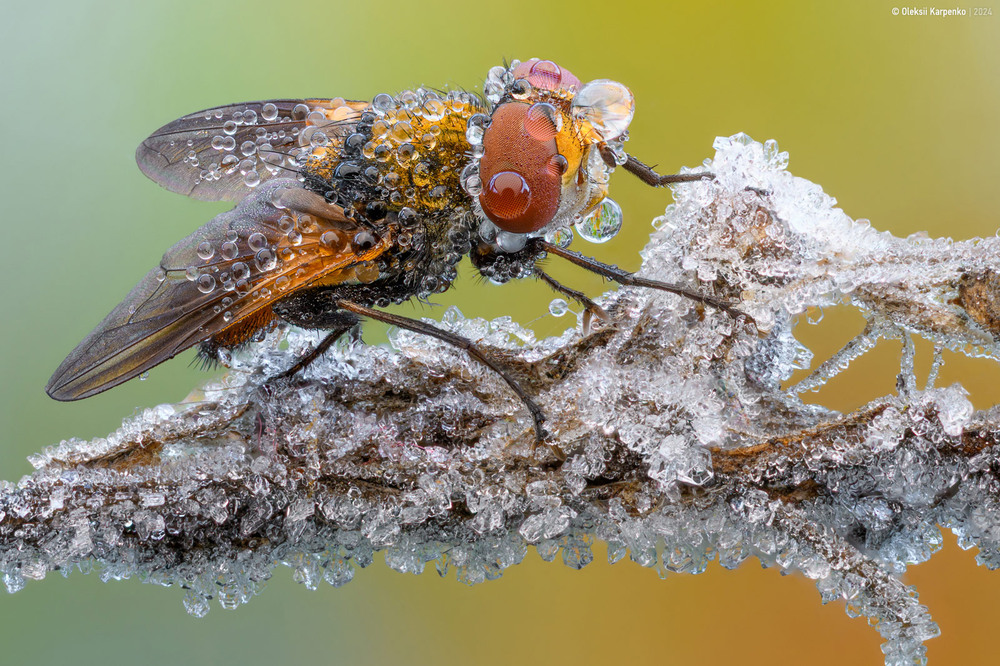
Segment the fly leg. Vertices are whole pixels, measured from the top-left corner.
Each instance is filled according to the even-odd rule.
[[[581,292],[570,288],[560,283],[549,275],[537,265],[533,269],[534,275],[546,283],[554,290],[572,299],[581,304],[585,307],[585,311],[583,323],[584,335],[589,334],[592,317],[596,316],[606,323],[610,323],[612,320],[609,314],[598,304]]]
[[[358,317],[346,313],[341,313],[341,319],[321,341],[307,354],[285,371],[271,378],[272,380],[285,379],[291,377],[307,367],[330,348],[337,340],[350,331],[357,331]],[[351,335],[357,340],[356,334]]]
[[[751,319],[748,315],[739,310],[731,303],[695,292],[684,287],[637,276],[616,266],[609,265],[543,240],[538,240],[538,247],[547,252],[565,259],[576,265],[623,285],[656,289],[685,297],[723,311],[735,318],[742,316]]]
[[[663,175],[659,174],[651,167],[640,161],[632,155],[628,155],[626,161],[622,166],[625,170],[634,175],[648,185],[655,187],[660,187],[674,183],[693,182],[715,178],[714,174],[709,173],[689,174],[673,174]],[[602,159],[607,163],[609,158],[606,153],[611,151],[601,150]],[[615,164],[613,156],[611,156],[611,165]]]
[[[383,322],[387,324],[436,338],[465,350],[470,357],[485,365],[498,374],[520,399],[532,417],[536,439],[540,443],[547,435],[543,425],[545,417],[541,409],[531,398],[505,367],[490,356],[474,342],[462,336],[442,330],[429,324],[416,320],[380,311],[344,299],[337,299],[333,301],[337,308],[359,315]]]
[[[653,187],[661,187],[675,183],[694,182],[701,180],[712,180],[716,177],[711,173],[683,174],[673,174],[663,175],[659,174],[652,168],[629,154],[626,161],[622,166],[626,171],[636,176],[643,182]],[[614,167],[616,163],[610,149],[604,147],[600,150],[602,158],[608,166]],[[751,191],[763,196],[768,195],[767,191],[752,187],[746,187],[746,191]]]

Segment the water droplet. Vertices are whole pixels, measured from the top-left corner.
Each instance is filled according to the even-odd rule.
[[[287,289],[290,283],[289,277],[285,276],[279,276],[275,281],[275,288],[280,291]]]
[[[263,105],[261,109],[261,115],[264,120],[268,121],[272,121],[276,119],[278,115],[278,109],[276,105],[270,102]]]
[[[514,99],[523,100],[527,99],[531,95],[533,88],[527,79],[517,79],[511,86],[511,95]]]
[[[277,259],[275,253],[269,249],[265,248],[258,251],[255,256],[255,261],[257,268],[261,271],[268,271],[274,269],[277,263]]]
[[[238,262],[232,265],[232,273],[235,280],[245,280],[249,278],[250,272],[249,266],[243,262]]]
[[[491,242],[495,239],[499,229],[489,220],[483,220],[479,226],[478,232],[481,238],[487,242]]]
[[[528,79],[533,86],[547,90],[556,90],[562,80],[562,69],[555,63],[548,60],[539,60],[532,65],[529,72]]]
[[[484,134],[484,127],[477,125],[469,125],[467,128],[466,135],[467,141],[472,145],[479,145],[482,143]]]
[[[586,139],[591,142],[610,141],[624,134],[632,119],[634,112],[634,98],[630,90],[621,83],[605,79],[600,79],[586,83],[572,100],[572,113],[583,125],[583,132]]]
[[[188,281],[194,281],[198,279],[200,272],[197,266],[188,266],[185,272],[185,276]]]
[[[564,299],[556,298],[551,301],[548,308],[550,313],[551,314],[556,317],[560,317],[566,314],[569,310],[568,304]]]
[[[418,162],[414,167],[412,171],[412,179],[414,184],[421,187],[428,185],[431,181],[431,171],[430,164],[426,162]]]
[[[476,173],[466,178],[463,182],[463,186],[466,192],[471,196],[475,197],[480,195],[483,189],[481,177]]]
[[[197,281],[197,286],[200,292],[206,294],[210,293],[216,288],[216,280],[211,274],[202,274]]]
[[[562,115],[554,105],[544,102],[531,105],[525,115],[523,122],[524,129],[527,134],[538,141],[547,141],[555,137],[562,128],[563,120]]]
[[[267,245],[267,239],[261,232],[252,232],[248,238],[248,244],[251,250],[255,252],[265,248]]]
[[[355,275],[358,280],[363,283],[370,283],[375,281],[379,276],[380,272],[378,267],[374,262],[366,261],[357,265],[355,269]]]
[[[228,240],[221,245],[221,254],[223,258],[228,261],[235,259],[238,254],[238,245],[234,242]]]
[[[500,230],[496,235],[496,244],[504,251],[510,253],[516,252],[524,248],[526,244],[527,238],[527,234],[519,234]]]
[[[232,312],[227,310],[223,313],[223,317],[224,321],[229,322],[231,321],[233,317]],[[223,350],[220,350],[220,358],[221,356],[221,351]],[[220,360],[221,362],[221,357]]]
[[[438,99],[429,99],[423,103],[422,114],[425,119],[431,122],[435,122],[441,120],[445,114],[445,105]]]
[[[139,381],[146,381],[149,377],[149,371],[143,371],[138,377]]]
[[[261,178],[259,174],[256,170],[252,170],[247,172],[244,176],[244,183],[249,187],[255,187],[261,182]]]
[[[211,259],[214,255],[215,251],[211,243],[207,241],[204,241],[197,246],[196,252],[201,259],[207,261]]]
[[[605,198],[597,208],[575,224],[575,228],[581,237],[590,242],[597,243],[602,243],[606,242],[615,236],[621,228],[623,220],[622,210],[618,204],[609,198]]]
[[[327,135],[323,131],[318,131],[313,132],[309,139],[310,145],[314,148],[319,148],[328,145],[330,141]]]
[[[384,115],[395,107],[395,103],[392,97],[385,93],[380,93],[374,97],[371,105],[374,110],[381,115]]]
[[[526,181],[519,173],[512,171],[502,171],[493,176],[483,194],[483,203],[495,219],[510,220],[516,219],[527,211],[531,201],[531,192]]]
[[[546,241],[564,248],[569,246],[573,239],[573,231],[568,227],[563,226],[550,231],[546,233],[545,238]]]
[[[231,120],[224,122],[223,131],[228,135],[233,135],[237,131],[238,127],[237,123]]]

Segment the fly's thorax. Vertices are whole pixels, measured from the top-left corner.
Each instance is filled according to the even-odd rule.
[[[411,209],[422,215],[440,211],[470,210],[469,198],[460,187],[460,174],[468,159],[471,149],[465,136],[468,119],[483,110],[482,103],[477,97],[461,91],[442,93],[422,89],[405,91],[395,96],[381,94],[376,96],[335,150],[317,153],[306,169],[313,177],[307,180],[307,186],[314,190],[323,189],[326,197],[375,223],[389,212]]]
[[[473,148],[473,159],[463,172],[462,185],[473,198],[482,221],[481,237],[500,251],[518,252],[529,238],[546,235],[566,239],[570,227],[595,213],[606,197],[611,170],[626,159],[623,147],[634,106],[632,94],[624,85],[603,79],[583,84],[573,74],[550,61],[536,59],[492,69],[483,90],[492,107],[489,115],[470,117],[467,137]],[[614,165],[607,164],[601,152],[615,156]]]

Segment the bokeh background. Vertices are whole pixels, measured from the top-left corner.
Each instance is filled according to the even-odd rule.
[[[172,244],[225,207],[172,195],[143,178],[133,162],[133,149],[149,132],[184,113],[230,101],[299,96],[343,96],[361,99],[418,85],[478,87],[488,68],[506,57],[555,59],[585,80],[608,77],[627,83],[638,98],[629,151],[669,172],[711,156],[713,137],[743,131],[760,140],[774,138],[791,154],[790,171],[821,184],[848,213],[901,236],[921,231],[958,238],[996,233],[1000,206],[1000,5],[990,17],[893,17],[893,1],[751,3],[509,0],[490,2],[300,0],[292,4],[244,0],[119,2],[82,0],[7,2],[0,20],[0,191],[4,248],[0,269],[0,478],[15,480],[31,470],[24,456],[65,438],[103,436],[138,407],[180,400],[205,377],[181,358],[154,370],[150,377],[79,403],[56,404],[41,391],[53,368]],[[185,615],[179,591],[126,582],[103,585],[95,576],[51,577],[14,595],[0,594],[0,663],[173,664],[353,663],[357,664],[658,663],[666,664],[881,663],[880,638],[861,620],[849,620],[838,603],[823,607],[811,582],[747,564],[735,573],[712,566],[704,576],[666,578],[627,561],[609,567],[599,547],[595,563],[581,571],[542,562],[533,553],[500,580],[470,588],[432,572],[416,577],[389,571],[380,560],[344,588],[307,592],[280,568],[262,596],[233,613],[217,607],[203,620]],[[933,664],[992,663],[1000,575],[984,571],[946,535],[943,551],[908,574],[944,631],[928,650]],[[546,314],[551,294],[541,284],[484,285],[466,278],[437,302],[458,305],[468,315],[510,315],[546,334],[572,323]],[[594,251],[600,258],[635,269],[652,220],[669,202],[669,193],[649,190],[623,173],[614,177],[612,192],[627,214],[620,236]],[[846,410],[893,389],[900,344],[885,343],[810,399]],[[821,360],[861,329],[861,317],[841,307],[798,331]],[[941,381],[963,381],[980,407],[1000,401],[996,363],[949,357]],[[599,280],[568,270],[558,275],[597,294]],[[442,308],[422,308],[413,314],[438,317]],[[931,355],[922,344],[919,359],[925,372]],[[385,333],[374,328],[365,335],[374,343]]]

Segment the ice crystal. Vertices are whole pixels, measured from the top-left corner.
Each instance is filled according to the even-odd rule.
[[[611,317],[543,341],[509,319],[466,319],[451,309],[440,325],[476,340],[506,362],[545,411],[550,439],[538,446],[528,414],[502,381],[450,345],[404,331],[393,334],[391,348],[345,345],[332,350],[294,379],[261,385],[317,342],[312,332],[278,331],[233,361],[230,373],[186,403],[145,410],[106,438],[66,441],[31,458],[37,471],[0,491],[0,572],[11,593],[55,570],[96,568],[103,580],[129,578],[184,587],[183,604],[195,616],[207,613],[212,598],[228,609],[248,601],[281,563],[305,586],[344,585],[381,550],[390,568],[419,574],[429,565],[468,584],[495,578],[524,558],[529,547],[578,569],[592,561],[591,542],[604,540],[612,563],[625,557],[663,572],[700,573],[713,558],[730,569],[750,558],[815,579],[823,601],[843,600],[850,616],[866,616],[883,636],[886,664],[925,663],[925,642],[939,631],[914,591],[898,579],[909,564],[927,560],[942,541],[938,525],[954,531],[963,547],[978,546],[980,564],[1000,567],[999,411],[974,411],[962,387],[916,386],[911,335],[925,336],[935,344],[934,377],[944,349],[998,358],[1000,240],[900,239],[848,218],[820,187],[786,172],[787,154],[739,135],[716,141],[711,179],[680,186],[644,253],[643,274],[737,302],[753,323],[671,294],[622,288],[599,301]],[[904,339],[898,392],[846,415],[800,401],[800,392],[820,386],[883,337]],[[808,309],[842,303],[859,308],[869,322],[864,332],[797,386],[781,385],[812,356],[793,336],[794,318]]]

